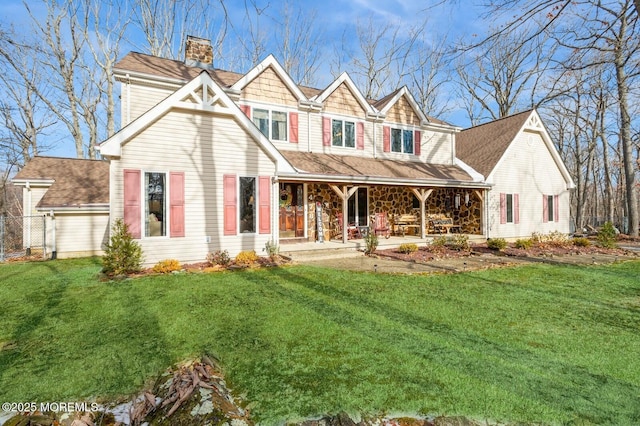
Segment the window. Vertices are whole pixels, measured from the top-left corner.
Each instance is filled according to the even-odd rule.
[[[400,129],[392,129],[391,132],[392,140],[391,147],[391,151],[394,152],[402,152],[402,130]]]
[[[286,141],[287,139],[287,115],[285,112],[277,111],[271,111],[263,109],[259,109],[255,108],[253,112],[253,121],[263,134],[268,138],[273,140]]]
[[[546,202],[547,208],[547,221],[552,222],[553,222],[555,218],[554,211],[554,196],[552,195],[548,195],[547,198],[547,204]]]
[[[145,229],[145,236],[149,237],[166,235],[166,175],[163,173],[145,173],[145,220],[146,224]]]
[[[351,148],[355,148],[355,123],[347,121],[333,119],[332,122],[332,146],[342,146]]]
[[[509,223],[518,224],[519,222],[519,194],[500,193],[500,223],[503,224]]]
[[[240,203],[240,233],[255,233],[256,227],[255,205],[256,195],[256,177],[239,177]]]
[[[391,151],[393,152],[413,154],[414,152],[414,132],[411,130],[392,128],[391,131]]]
[[[254,109],[253,117],[253,121],[263,134],[268,138],[270,137],[269,132],[269,111],[260,109]]]
[[[274,140],[287,141],[287,114],[283,112],[272,111],[272,133],[271,138]]]
[[[512,223],[514,222],[513,217],[513,194],[506,194],[506,222],[508,223]]]

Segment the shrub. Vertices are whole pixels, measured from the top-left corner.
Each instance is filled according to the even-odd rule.
[[[267,253],[270,259],[273,260],[277,259],[279,256],[279,245],[274,242],[273,240],[270,240],[265,243],[265,247],[264,249]]]
[[[151,270],[155,273],[160,273],[164,274],[173,272],[181,270],[181,266],[179,261],[174,259],[165,259],[167,260],[162,260],[155,264]]]
[[[591,243],[588,238],[582,237],[577,237],[572,239],[572,243],[574,246],[583,247],[588,247],[592,244]]]
[[[418,246],[414,243],[404,243],[399,246],[398,250],[400,253],[409,254],[413,253],[417,251],[418,251]]]
[[[235,260],[236,264],[241,265],[251,265],[257,262],[258,261],[258,257],[255,251],[251,250],[252,251],[242,251],[236,256]]]
[[[210,265],[229,266],[231,259],[227,250],[218,250],[207,255],[207,260]]]
[[[614,248],[617,246],[616,241],[616,230],[611,222],[606,222],[603,226],[598,233],[597,238],[598,243],[601,247],[606,248]]]
[[[551,231],[547,236],[547,241],[550,245],[560,247],[570,245],[569,236],[559,231]]]
[[[126,275],[140,271],[142,263],[142,249],[129,232],[128,227],[122,218],[117,218],[114,222],[111,231],[111,237],[105,247],[105,253],[102,258],[102,272],[111,277],[121,275]]]
[[[364,250],[365,255],[369,255],[373,254],[376,250],[378,245],[378,238],[375,232],[369,232],[364,239],[365,243],[365,252]]]
[[[446,246],[453,250],[461,251],[464,250],[468,250],[469,248],[468,235],[457,234],[450,239],[446,241]]]
[[[445,247],[447,243],[447,238],[444,236],[440,236],[434,238],[431,243],[431,246],[436,247]]]
[[[503,238],[491,238],[487,240],[487,247],[493,250],[502,250],[506,248],[507,244],[506,240]]]
[[[531,239],[517,239],[514,244],[516,248],[521,249],[527,250],[531,248],[533,245],[533,240]]]
[[[570,243],[568,235],[558,231],[552,231],[551,233],[545,234],[534,232],[531,238],[534,244],[539,245],[549,245],[559,247],[563,247],[569,245]]]

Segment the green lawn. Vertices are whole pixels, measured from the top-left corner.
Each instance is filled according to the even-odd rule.
[[[145,383],[174,362],[207,352],[220,358],[232,386],[255,404],[254,418],[267,422],[341,411],[365,413],[406,413],[460,415],[494,420],[557,423],[640,424],[640,262],[584,267],[542,265],[437,276],[401,276],[348,272],[302,266],[245,272],[148,277],[118,282],[99,282],[99,258],[22,264],[0,264],[0,402],[81,400],[94,396],[110,398],[137,392]]]

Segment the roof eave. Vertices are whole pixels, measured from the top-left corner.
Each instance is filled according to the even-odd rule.
[[[278,173],[278,179],[282,180],[301,181],[313,181],[331,183],[359,183],[371,185],[389,185],[418,186],[441,187],[478,188],[490,188],[492,185],[482,182],[468,181],[463,181],[452,179],[406,179],[390,177],[370,176],[331,175],[306,173]]]
[[[110,209],[109,204],[99,203],[94,204],[82,204],[69,206],[49,205],[37,206],[35,209],[38,211],[71,212],[100,212],[109,213]]]

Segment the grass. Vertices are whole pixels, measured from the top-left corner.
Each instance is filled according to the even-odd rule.
[[[0,265],[0,401],[50,401],[110,398],[133,394],[173,362],[207,352],[220,358],[233,387],[254,404],[253,417],[266,423],[341,411],[369,414],[401,412],[406,413],[456,415],[501,421],[559,423],[640,424],[640,262],[584,267],[541,265],[437,276],[400,276],[350,272],[302,266],[230,273],[156,276],[116,282],[98,281],[99,259]]]

